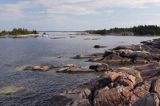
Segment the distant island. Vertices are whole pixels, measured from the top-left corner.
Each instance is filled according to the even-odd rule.
[[[160,27],[156,25],[139,25],[141,26],[136,26],[129,28],[114,28],[107,30],[106,29],[100,30],[91,30],[85,31],[91,34],[96,34],[105,35],[109,34],[114,35],[120,35],[129,36],[138,35],[142,36],[151,35],[160,35]]]
[[[38,33],[39,34],[36,30],[30,31],[28,29],[20,28],[15,28],[10,31],[5,31],[5,30],[0,32],[0,36],[3,37],[7,36],[10,37],[18,38],[19,37],[38,37]]]

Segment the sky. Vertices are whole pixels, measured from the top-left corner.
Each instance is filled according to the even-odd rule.
[[[0,30],[10,30],[13,28],[17,28],[21,27],[29,29],[35,29],[41,31],[79,31],[95,29],[107,29],[115,27],[130,27],[140,25],[160,25],[160,0],[0,0]]]

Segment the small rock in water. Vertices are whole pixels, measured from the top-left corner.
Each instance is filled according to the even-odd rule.
[[[72,58],[74,59],[84,59],[94,57],[90,55],[79,54],[81,55],[76,55],[76,56]]]
[[[26,69],[26,68],[30,66],[26,65],[23,65],[21,66],[17,66],[16,69],[17,71],[21,71]]]
[[[1,88],[0,90],[0,94],[6,95],[10,95],[17,92],[24,90],[26,89],[23,87],[12,86],[8,86],[8,87]]]
[[[94,38],[91,40],[99,40],[101,38]]]
[[[28,70],[37,71],[45,72],[55,68],[60,68],[58,66],[50,65],[35,65],[33,66],[29,66],[24,68],[24,70]]]
[[[98,49],[99,48],[106,48],[106,46],[96,45],[93,47]]]

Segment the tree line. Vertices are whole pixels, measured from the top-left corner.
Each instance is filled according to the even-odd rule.
[[[87,32],[91,34],[98,34],[102,35],[113,34],[128,35],[160,35],[160,27],[156,25],[143,25],[145,26],[141,25],[140,26],[136,26],[129,28],[114,28],[107,30],[106,29],[100,30],[88,30]]]
[[[33,34],[38,34],[38,32],[36,30],[30,31],[28,29],[22,28],[15,28],[10,31],[5,31],[5,30],[0,32],[1,37],[2,36],[7,35],[20,35]]]

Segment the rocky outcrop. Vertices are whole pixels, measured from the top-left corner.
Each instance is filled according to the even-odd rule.
[[[115,65],[113,66],[122,65],[120,66],[132,65],[147,64],[153,62],[159,62],[160,58],[160,49],[159,51],[160,47],[158,46],[160,43],[160,39],[151,41],[143,42],[142,43],[138,45],[124,46],[119,46],[110,50],[106,50],[104,54],[103,52],[103,56],[97,56],[90,58],[89,57],[89,61],[95,62],[99,62],[106,63],[110,65]],[[98,58],[100,59],[97,59]]]
[[[99,62],[103,64],[91,65],[89,68],[95,71],[100,72],[100,71],[105,72],[104,74],[99,77],[94,79],[87,83],[81,85],[73,89],[67,91],[58,95],[56,95],[50,100],[53,105],[56,106],[112,106],[159,106],[160,104],[160,62],[159,64],[160,56],[160,46],[159,48],[160,43],[160,39],[156,40],[144,42],[143,41],[141,45],[121,46],[117,47],[111,50],[106,51],[105,53],[101,54],[91,55],[94,57],[89,57],[89,60],[95,62]],[[123,67],[118,68],[117,67],[114,71],[108,67],[112,65],[116,66],[119,65],[123,65]]]
[[[146,79],[147,75],[148,74],[143,74],[141,75],[142,72],[145,72],[146,68],[153,66],[155,65],[153,64],[148,64],[148,66],[145,65],[140,68],[144,70],[138,71],[139,66],[129,68],[125,67],[119,68],[117,70],[113,71],[108,71],[106,72],[101,76],[100,77],[90,81],[90,82],[83,84],[79,86],[74,89],[67,91],[59,95],[55,95],[51,100],[52,104],[55,106],[61,105],[62,106],[120,106],[146,106],[159,106],[159,97],[160,91],[159,89],[160,85],[160,80],[158,76],[157,78],[155,73],[152,77],[156,77],[153,79]],[[57,98],[63,98],[58,100],[60,101],[58,102]]]

